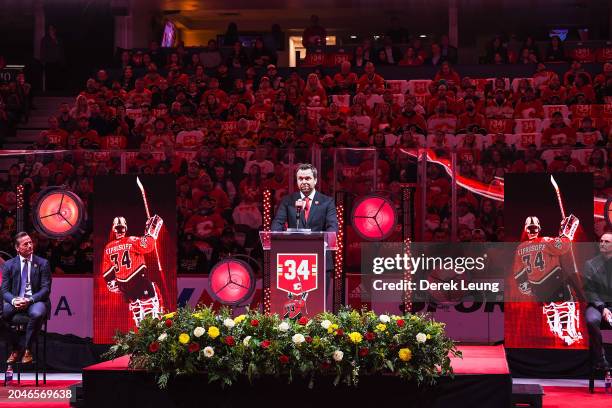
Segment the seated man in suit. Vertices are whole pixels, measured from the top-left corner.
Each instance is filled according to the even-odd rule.
[[[21,357],[22,350],[24,350],[21,363],[32,363],[31,345],[36,338],[50,307],[49,300],[51,285],[51,271],[48,261],[33,254],[33,243],[29,235],[25,232],[19,232],[15,237],[15,247],[18,255],[4,263],[2,270],[2,294],[4,301],[2,318],[9,323],[16,313],[26,313],[30,318],[26,328],[25,347],[19,347],[17,336],[11,335],[12,351],[7,361],[8,365],[14,363]]]
[[[585,262],[584,278],[585,294],[588,302],[588,306],[586,312],[586,319],[589,336],[589,347],[591,356],[591,360],[595,369],[600,369],[605,370],[610,369],[610,364],[606,359],[602,341],[601,328],[612,328],[612,233],[606,232],[601,236],[599,246],[600,250],[600,254]]]

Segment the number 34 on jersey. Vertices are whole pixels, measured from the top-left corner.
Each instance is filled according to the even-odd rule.
[[[317,253],[307,254],[290,254],[278,253],[276,262],[277,268],[277,288],[288,293],[298,296],[304,293],[317,290],[318,264]]]

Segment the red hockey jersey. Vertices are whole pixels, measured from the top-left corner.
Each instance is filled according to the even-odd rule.
[[[518,246],[515,252],[515,257],[513,271],[515,279],[519,279],[524,278],[523,274],[526,274],[526,279],[533,284],[541,284],[556,271],[560,268],[560,256],[569,251],[571,243],[569,239],[565,237],[539,237],[534,239],[523,242]]]
[[[110,241],[105,247],[104,251],[102,268],[105,280],[109,281],[113,279],[122,282],[127,282],[137,273],[146,267],[145,259],[144,255],[154,250],[154,239],[149,236],[138,237],[134,236],[127,236],[120,239]]]

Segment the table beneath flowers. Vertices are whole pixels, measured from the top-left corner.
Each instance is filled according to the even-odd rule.
[[[377,405],[409,407],[501,407],[510,405],[512,383],[503,347],[460,347],[446,335],[444,324],[419,314],[390,315],[344,308],[336,313],[325,313],[288,319],[254,310],[235,317],[228,308],[217,311],[208,306],[195,309],[181,308],[160,318],[144,318],[137,330],[118,334],[105,357],[110,360],[83,370],[83,393],[86,407],[140,406],[145,407],[192,407],[198,405],[217,407],[265,407],[360,406]]]
[[[128,369],[129,355],[85,368],[83,372],[83,385],[85,406],[90,407],[192,407],[196,406],[219,407],[287,407],[342,406],[376,407],[383,403],[386,407],[398,406],[405,407],[510,407],[512,382],[503,346],[459,346],[458,350],[462,352],[463,358],[450,357],[456,377],[441,377],[434,386],[417,387],[416,383],[409,382],[392,375],[361,375],[357,387],[341,384],[334,386],[331,379],[318,377],[313,389],[309,389],[306,381],[295,379],[288,385],[284,379],[266,378],[258,379],[252,385],[243,380],[223,389],[219,384],[209,384],[206,374],[178,377],[170,383],[167,389],[159,389],[154,374],[142,370]]]

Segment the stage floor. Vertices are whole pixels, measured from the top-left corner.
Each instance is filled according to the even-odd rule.
[[[153,374],[140,370],[128,369],[129,356],[89,366],[83,370],[83,394],[87,407],[131,406],[136,403],[140,406],[191,407],[205,392],[207,402],[212,406],[243,407],[247,405],[260,405],[285,407],[291,399],[291,406],[308,407],[315,405],[357,404],[361,406],[380,403],[380,399],[384,394],[385,404],[397,404],[406,407],[502,407],[510,405],[512,382],[503,346],[462,346],[458,348],[463,354],[463,358],[453,358],[452,363],[455,373],[455,378],[442,377],[434,387],[418,387],[395,376],[383,375],[361,376],[358,387],[332,386],[333,378],[317,378],[314,389],[308,390],[306,380],[297,379],[291,384],[272,378],[259,379],[253,385],[241,380],[230,389],[242,392],[229,392],[214,384],[208,385],[205,374],[195,376],[175,378],[167,390],[159,391]]]

